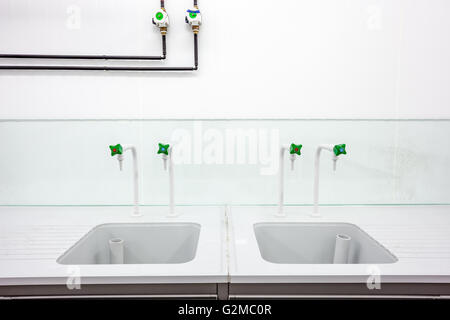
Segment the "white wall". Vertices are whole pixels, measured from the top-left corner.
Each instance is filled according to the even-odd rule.
[[[449,0],[282,0],[245,0],[232,2],[223,0],[198,0],[205,19],[200,38],[200,70],[194,74],[151,74],[48,72],[0,72],[0,119],[92,118],[450,118],[450,20],[448,16],[450,5]],[[158,54],[160,50],[159,35],[150,24],[150,13],[160,3],[156,0],[0,0],[0,52],[47,53]],[[192,37],[183,21],[183,10],[191,5],[191,0],[166,0],[172,23],[168,42],[169,54],[167,65],[192,64]],[[81,29],[67,28],[74,6],[81,9]]]
[[[285,201],[289,204],[311,204],[313,196],[314,158],[316,146],[323,143],[346,143],[348,155],[340,156],[335,173],[332,169],[331,153],[323,152],[321,159],[320,204],[449,204],[450,176],[450,121],[338,121],[332,120],[254,121],[65,121],[0,121],[0,133],[2,152],[0,159],[0,205],[84,205],[131,204],[133,198],[131,154],[125,154],[124,171],[120,173],[117,160],[111,157],[108,146],[117,143],[137,145],[140,165],[142,205],[168,204],[168,174],[164,171],[161,158],[157,153],[158,142],[174,145],[175,169],[175,195],[177,204],[277,204],[279,157],[279,144],[303,144],[302,155],[295,164],[295,171],[290,171],[288,156],[284,158],[286,183]]]

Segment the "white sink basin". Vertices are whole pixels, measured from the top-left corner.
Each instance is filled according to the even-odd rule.
[[[125,224],[106,224],[97,226],[89,232],[57,260],[58,263],[66,265],[107,264],[170,264],[185,263],[194,259],[196,252],[200,233],[201,225],[194,223],[127,223]],[[110,245],[110,241],[115,245],[119,244],[120,257],[117,261],[117,246],[113,250]]]
[[[336,263],[359,264],[377,264],[394,263],[398,259],[380,244],[361,229],[355,225],[344,223],[258,223],[254,225],[254,231],[262,258],[269,262],[283,264],[331,264]],[[336,262],[335,257],[336,239],[338,234],[344,239],[348,239],[348,246],[346,252],[345,262]]]

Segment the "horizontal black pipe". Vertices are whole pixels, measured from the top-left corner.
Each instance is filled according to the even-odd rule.
[[[156,60],[162,60],[166,59],[166,35],[162,35],[162,56],[135,56],[113,55],[53,55],[31,54],[0,54],[0,59],[43,59],[66,60],[139,60],[143,61]]]
[[[133,67],[111,66],[71,66],[49,65],[0,65],[0,70],[58,70],[69,71],[67,70],[76,71],[128,71],[135,72],[164,71],[193,71],[198,70],[198,35],[194,33],[194,67]]]
[[[15,66],[11,65],[12,66],[0,66],[0,70],[62,70],[96,71],[193,71],[199,68],[193,67],[117,67],[95,66],[29,66],[19,65]]]

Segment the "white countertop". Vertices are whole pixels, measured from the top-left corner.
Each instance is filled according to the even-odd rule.
[[[73,267],[56,263],[56,259],[95,226],[106,223],[155,222],[189,222],[201,224],[201,228],[196,257],[190,262],[178,264],[114,265],[79,265],[82,284],[159,283],[227,283],[226,242],[224,207],[177,207],[178,218],[166,218],[168,207],[140,207],[144,217],[131,217],[132,207],[0,207],[0,285],[20,285],[65,284],[69,276],[74,274]]]
[[[357,225],[380,243],[398,258],[398,262],[391,264],[378,264],[382,282],[450,283],[450,206],[359,206],[337,207],[320,207],[322,217],[314,218],[309,215],[313,208],[306,206],[304,207],[285,207],[287,216],[283,218],[275,218],[276,207],[231,207],[228,213],[230,238],[230,277],[232,283],[331,283],[344,282],[349,283],[366,282],[373,266],[365,264],[339,265],[328,264],[280,264],[268,262],[261,257],[252,225],[261,222],[345,222]]]
[[[260,255],[253,229],[254,223],[267,222],[344,222],[356,224],[400,259],[396,263],[377,265],[381,273],[381,282],[450,283],[450,206],[399,206],[395,207],[375,206],[321,207],[322,218],[310,218],[311,207],[286,207],[287,218],[275,218],[276,207],[231,207],[227,212],[227,224],[224,207],[206,207],[176,207],[180,217],[166,218],[167,207],[142,207],[143,217],[137,218],[130,217],[131,207],[0,207],[0,285],[19,285],[64,284],[73,271],[70,266],[58,264],[55,260],[95,226],[106,223],[153,222],[192,222],[202,225],[196,257],[192,261],[181,264],[131,265],[79,265],[83,284],[162,283],[256,283],[313,283],[366,282],[371,265],[279,264],[267,262]],[[227,243],[227,226],[229,238]]]

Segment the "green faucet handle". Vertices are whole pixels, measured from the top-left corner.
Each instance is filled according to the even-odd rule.
[[[168,151],[170,146],[169,144],[166,145],[159,143],[159,148],[157,154],[163,154],[168,155]]]
[[[117,155],[121,155],[123,152],[123,148],[121,144],[116,144],[118,145],[110,145],[109,147],[111,151],[111,156]]]
[[[164,18],[164,14],[160,11],[158,11],[155,15],[156,19],[158,20],[162,20]]]
[[[333,149],[334,154],[337,156],[341,155],[342,154],[347,154],[346,149],[345,151],[346,145],[347,144],[338,144],[340,145],[335,145]]]
[[[300,156],[301,154],[301,150],[302,146],[301,144],[297,145],[293,143],[292,143],[290,147],[290,154],[292,155],[296,154]]]

